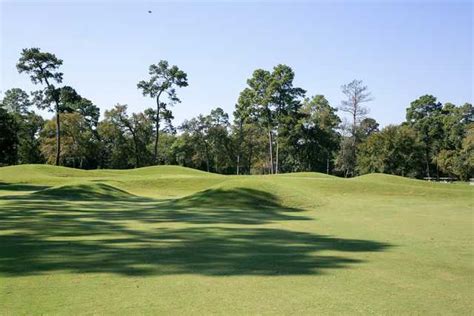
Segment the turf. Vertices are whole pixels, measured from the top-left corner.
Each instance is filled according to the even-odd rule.
[[[306,314],[470,314],[474,313],[473,188],[465,184],[440,184],[376,174],[349,179],[343,179],[315,173],[301,173],[272,176],[221,176],[179,167],[162,166],[128,170],[102,170],[88,171],[48,166],[25,165],[0,168],[0,314]]]

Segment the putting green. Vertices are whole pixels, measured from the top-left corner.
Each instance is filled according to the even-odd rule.
[[[0,168],[0,314],[220,314],[470,314],[474,313],[473,188],[466,184],[439,184],[379,174],[343,179],[316,173],[301,173],[270,176],[222,176],[174,166],[161,166],[127,170],[98,170],[88,171],[41,165],[25,165]]]

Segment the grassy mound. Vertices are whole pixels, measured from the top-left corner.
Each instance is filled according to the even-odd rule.
[[[283,177],[295,177],[308,178],[327,179],[332,179],[336,178],[336,177],[332,175],[328,175],[323,173],[313,172],[295,172],[293,173],[289,173],[279,174],[276,176]]]
[[[27,165],[20,165],[4,167],[0,167],[0,179],[7,182],[28,182],[38,180],[45,180],[57,178],[80,178],[107,177],[112,178],[122,176],[170,176],[211,176],[218,177],[219,175],[213,174],[198,170],[179,166],[155,166],[123,170],[84,170],[59,166],[32,164]]]
[[[220,175],[207,172],[195,169],[185,167],[168,165],[164,165],[162,166],[154,166],[125,170],[113,170],[112,173],[117,173],[133,175],[158,176],[202,176],[219,177]]]
[[[72,200],[70,201],[79,200],[118,200],[131,198],[133,195],[125,191],[103,183],[87,183],[89,184],[69,185],[49,188],[32,193],[31,195],[35,197],[60,199],[63,200]]]
[[[371,183],[381,183],[381,182],[393,184],[410,185],[419,185],[417,184],[423,185],[430,184],[429,182],[422,180],[408,178],[399,176],[380,173],[371,173],[373,174],[368,174],[349,179],[349,180],[353,180],[362,182]]]
[[[239,188],[223,189],[217,188],[219,189],[208,189],[186,197],[176,200],[174,204],[178,205],[191,207],[195,206],[204,207],[216,207],[220,208],[227,207],[232,207],[236,209],[249,208],[267,209],[269,208],[282,207],[278,202],[278,197],[268,192],[258,190],[249,188]]]
[[[134,194],[152,197],[179,197],[197,192],[208,188],[225,180],[225,176],[218,175],[179,166],[157,166],[134,169],[122,170],[81,170],[70,168],[47,165],[20,165],[0,168],[0,183],[4,183],[0,188],[0,195],[16,194],[19,190],[15,189],[14,184],[17,186],[20,184],[32,186],[30,191],[34,191],[34,186],[38,186],[38,190],[45,187],[60,186],[76,184],[82,184],[88,182],[94,183],[98,182],[107,184]]]

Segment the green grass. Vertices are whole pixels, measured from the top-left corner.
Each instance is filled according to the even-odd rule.
[[[179,167],[162,166],[128,170],[100,170],[88,171],[39,165],[0,167],[0,314],[273,314],[470,314],[474,313],[473,188],[464,184],[438,184],[378,174],[349,179],[342,179],[315,173],[301,173],[273,176],[221,176]]]

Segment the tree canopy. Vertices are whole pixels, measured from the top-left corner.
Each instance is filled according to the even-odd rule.
[[[188,75],[177,66],[162,60],[149,67],[149,79],[138,82],[137,87],[147,97],[152,98],[156,105],[131,114],[126,104],[117,104],[100,116],[100,107],[81,95],[73,86],[62,85],[63,73],[59,71],[63,62],[52,53],[43,52],[36,47],[22,50],[17,66],[18,72],[29,74],[32,83],[43,86],[39,90],[28,92],[16,87],[6,90],[0,104],[0,164],[49,163],[87,169],[100,168],[134,168],[158,164],[175,164],[223,174],[268,174],[299,171],[316,171],[348,177],[373,172],[379,172],[419,178],[448,176],[464,180],[474,177],[474,111],[471,104],[456,105],[448,102],[443,104],[430,94],[422,95],[406,107],[406,120],[400,124],[381,127],[375,118],[369,117],[368,102],[374,100],[367,86],[360,80],[354,80],[341,86],[342,99],[338,105],[332,105],[323,94],[307,95],[307,90],[294,85],[296,73],[287,65],[279,64],[269,70],[257,68],[247,80],[230,115],[221,107],[215,107],[207,113],[186,120],[175,127],[171,107],[180,101],[176,89],[188,86]],[[45,119],[33,111],[34,107],[54,112],[52,119]]]

